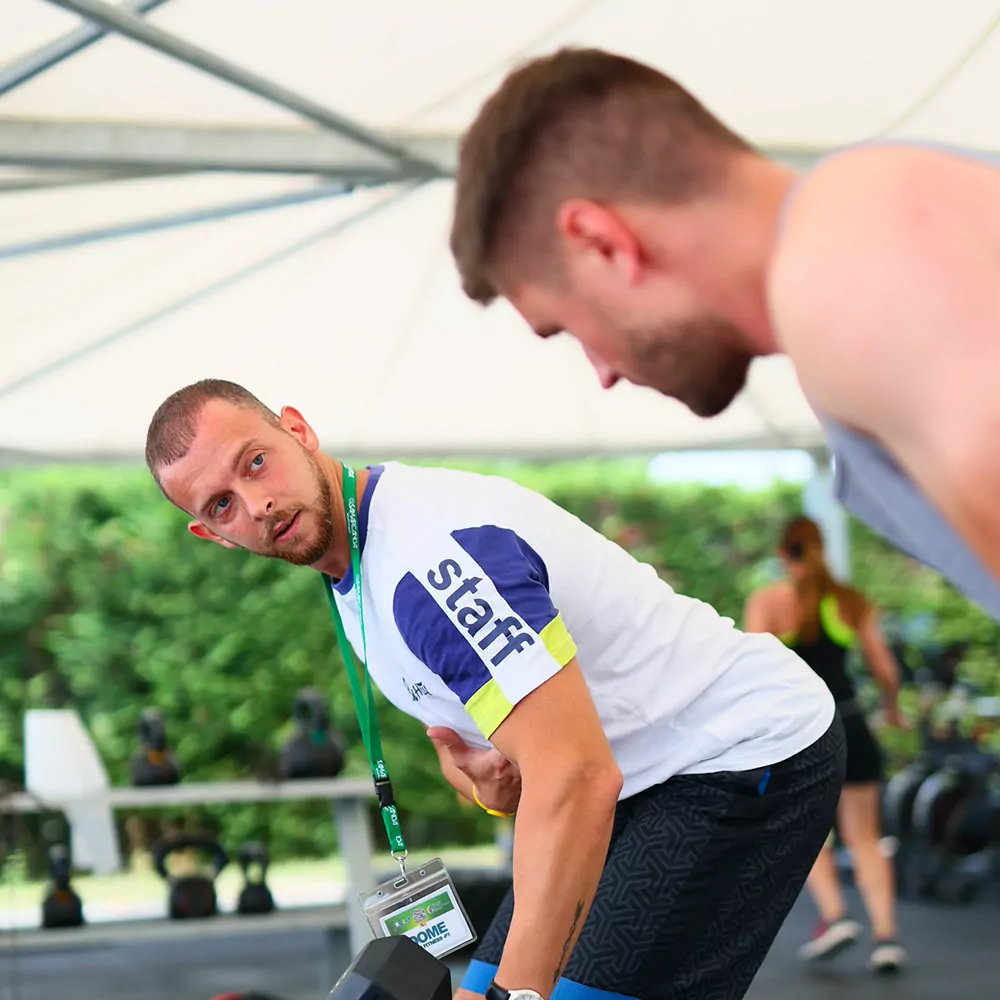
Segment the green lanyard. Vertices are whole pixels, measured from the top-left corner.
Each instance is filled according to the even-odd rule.
[[[332,579],[324,573],[323,577],[340,647],[349,681],[363,741],[371,767],[377,796],[390,846],[390,853],[406,874],[404,864],[407,852],[394,800],[392,786],[384,760],[379,727],[371,682],[367,669],[367,647],[363,613],[361,559],[356,490],[356,472],[344,464],[342,480],[344,504],[351,552],[351,563],[364,656],[361,665],[365,686],[364,693],[354,665],[353,650],[347,638],[342,619],[334,596]]]

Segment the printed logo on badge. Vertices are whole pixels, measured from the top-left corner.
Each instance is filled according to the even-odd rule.
[[[442,958],[476,940],[476,935],[447,872],[439,859],[434,859],[419,869],[385,883],[359,898],[373,932],[379,937],[408,936],[436,958]]]

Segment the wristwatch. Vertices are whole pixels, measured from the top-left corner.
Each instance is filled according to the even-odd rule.
[[[500,986],[493,980],[485,992],[485,1000],[544,1000],[538,992],[528,989],[523,989],[507,990]]]

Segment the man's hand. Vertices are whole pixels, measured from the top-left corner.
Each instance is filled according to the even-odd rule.
[[[504,813],[516,813],[521,793],[521,776],[519,767],[496,749],[482,750],[468,746],[457,733],[445,727],[431,727],[426,731],[438,754],[443,774],[457,790],[471,800],[471,789],[473,785],[481,803],[489,809]],[[458,776],[464,776],[468,781],[468,789],[465,782]]]

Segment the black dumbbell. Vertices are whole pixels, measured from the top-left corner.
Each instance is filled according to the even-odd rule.
[[[894,837],[902,843],[908,842],[913,832],[913,807],[921,785],[936,769],[933,763],[928,759],[921,759],[907,766],[892,777],[885,787],[882,802],[883,828],[885,835]]]
[[[361,952],[330,993],[328,1000],[451,1000],[452,994],[450,970],[445,964],[431,955],[407,936],[373,939]]]

